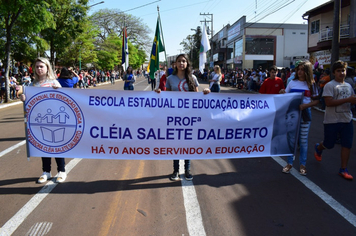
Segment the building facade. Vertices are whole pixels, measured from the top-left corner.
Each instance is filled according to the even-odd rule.
[[[308,59],[307,46],[308,26],[305,24],[283,24],[261,23],[256,23],[246,22],[246,16],[243,16],[233,24],[226,26],[213,36],[212,43],[214,44],[213,61],[209,64],[220,65],[223,69],[250,68],[268,68],[273,65],[280,67],[291,67],[297,60],[304,59]]]
[[[306,12],[303,16],[303,18],[308,20],[308,52],[310,55],[310,62],[315,63],[316,61],[325,68],[330,67],[331,59],[331,54],[333,34],[334,5],[334,1],[330,1]],[[355,33],[356,25],[356,0],[342,0],[341,3],[340,30],[339,59],[348,62],[348,64],[355,67],[356,65],[356,31]]]

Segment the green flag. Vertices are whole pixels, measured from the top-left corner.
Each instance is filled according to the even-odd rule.
[[[158,69],[159,71],[159,53],[165,51],[164,45],[163,44],[161,40],[160,20],[160,19],[158,16],[156,30],[151,53],[150,58],[149,70],[149,74],[151,79],[154,79],[154,74]]]

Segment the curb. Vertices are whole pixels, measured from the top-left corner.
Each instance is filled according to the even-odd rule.
[[[0,105],[0,109],[6,108],[12,106],[24,103],[21,101],[16,101],[18,102],[14,102],[6,104],[2,104]]]

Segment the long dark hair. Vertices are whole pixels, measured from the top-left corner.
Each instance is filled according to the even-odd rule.
[[[60,78],[66,79],[70,79],[72,78],[71,73],[66,67],[63,67],[61,70],[59,77]]]
[[[189,91],[195,91],[196,86],[192,75],[192,71],[191,64],[189,60],[189,58],[187,54],[179,54],[176,59],[175,61],[176,63],[179,57],[183,57],[185,58],[187,62],[187,66],[184,73],[185,78],[188,85]],[[177,66],[177,64],[172,74],[175,75],[177,75],[178,71]]]
[[[298,68],[301,66],[305,73],[305,79],[309,89],[312,95],[313,96],[314,96],[316,92],[314,87],[315,81],[313,75],[313,73],[312,64],[307,60],[299,63],[297,68],[296,69],[296,74],[294,80],[299,80],[298,73]]]

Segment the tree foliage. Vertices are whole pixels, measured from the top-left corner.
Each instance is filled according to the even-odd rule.
[[[83,23],[83,32],[78,34],[76,39],[67,47],[61,53],[59,57],[59,64],[76,67],[80,64],[82,65],[91,64],[95,64],[98,60],[96,47],[95,43],[95,39],[99,33],[99,30],[94,26],[92,24],[88,19],[85,19]]]
[[[148,26],[142,22],[140,18],[121,12],[117,9],[103,9],[95,12],[90,18],[94,26],[95,25],[99,28],[100,32],[98,36],[98,41],[103,42],[110,34],[122,35],[122,30],[126,25],[128,40],[136,45],[141,45],[145,51],[149,52],[152,45],[151,38],[147,37],[151,32]]]
[[[189,35],[179,44],[182,45],[184,52],[187,53],[190,57],[190,58],[193,68],[198,68],[199,66],[199,55],[201,40],[202,35],[201,28],[200,29],[199,25],[195,31],[196,33],[192,35]]]
[[[84,31],[84,25],[86,14],[88,9],[86,5],[89,0],[56,0],[49,6],[48,10],[53,16],[55,24],[53,27],[48,27],[41,31],[41,36],[49,43],[50,49],[50,59],[53,64],[54,62],[55,53],[59,59],[67,47],[69,47],[78,36],[80,34]]]
[[[115,68],[119,63],[119,57],[121,54],[121,50],[122,42],[120,38],[116,35],[115,34],[111,34],[107,36],[106,40],[99,44],[97,50],[97,56],[98,58],[97,67],[102,70],[111,70]]]
[[[53,17],[47,10],[50,4],[50,1],[42,0],[0,0],[0,24],[3,28],[3,32],[5,40],[5,65],[6,91],[5,102],[9,102],[9,77],[10,59],[11,49],[13,42],[13,34],[17,29],[21,29],[21,33],[30,37],[30,36],[39,32],[44,28],[49,27],[53,24]],[[32,14],[27,14],[30,12]]]

